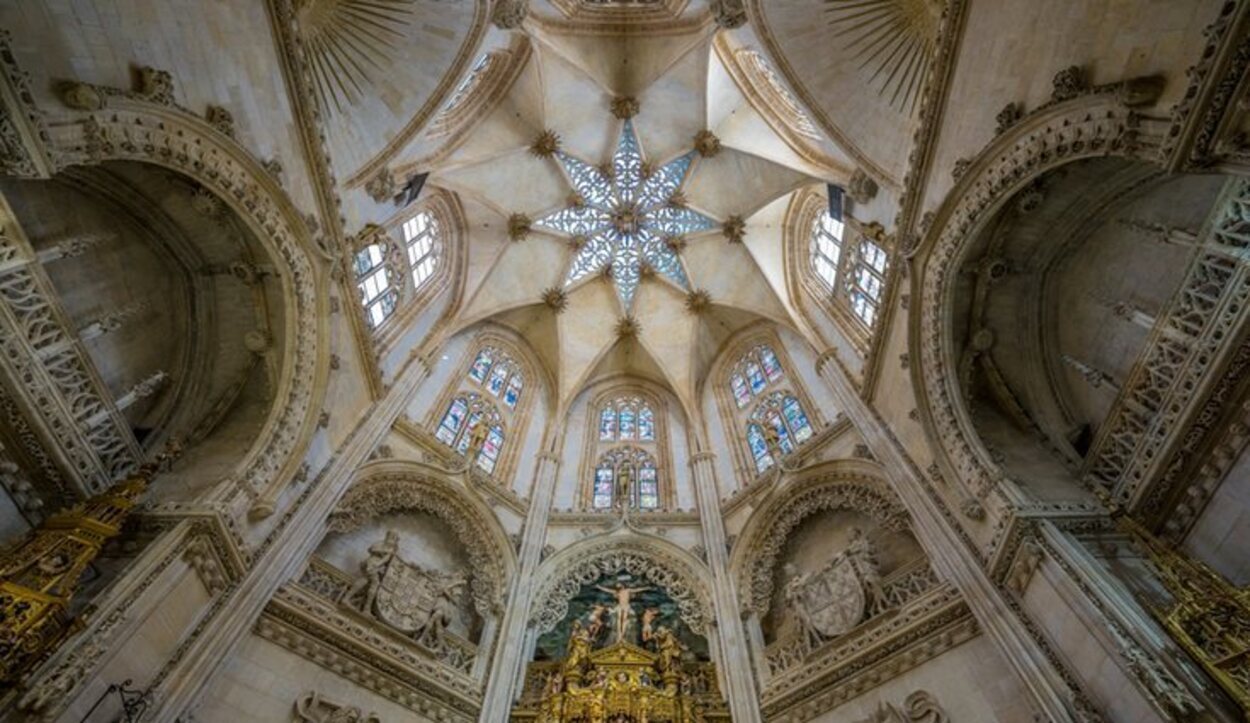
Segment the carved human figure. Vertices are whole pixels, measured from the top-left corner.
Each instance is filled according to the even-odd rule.
[[[463,574],[457,573],[446,578],[444,582],[440,588],[426,620],[417,631],[417,639],[424,644],[432,648],[440,647],[443,642],[444,634],[454,617],[456,608],[456,601],[467,582]]]
[[[371,614],[381,581],[389,564],[398,554],[399,533],[394,530],[386,530],[383,541],[370,546],[367,558],[359,565],[363,576],[355,582],[345,599],[363,612]]]
[[[761,428],[766,448],[771,455],[778,458],[781,454],[781,435],[772,423],[764,423]]]
[[[660,613],[659,608],[649,607],[643,610],[641,621],[641,639],[644,644],[651,642],[654,636],[654,623]]]
[[[470,461],[474,460],[484,447],[486,441],[490,431],[489,426],[484,418],[479,417],[473,424],[469,431],[469,443],[466,452],[466,456]]]
[[[685,648],[671,628],[661,625],[657,630],[655,636],[658,654],[657,666],[661,673],[677,670],[681,656]]]
[[[792,564],[787,564],[783,569],[790,578],[783,589],[783,603],[793,612],[805,645],[810,645],[820,641],[820,636],[813,623],[804,595],[804,589],[811,576],[807,573],[799,573]]]
[[[617,473],[617,502],[618,506],[623,508],[630,506],[633,477],[633,471],[630,465],[626,464],[620,467]]]
[[[589,659],[591,647],[591,641],[588,630],[584,628],[579,620],[574,620],[571,625],[568,645],[562,671],[565,679],[571,685],[581,679],[581,671],[585,662]]]
[[[599,604],[593,605],[589,614],[586,627],[590,638],[592,642],[598,641],[604,629],[605,625],[604,616],[608,610],[607,606]]]
[[[846,558],[854,567],[869,599],[869,606],[879,606],[884,600],[884,596],[878,564],[876,547],[863,531],[858,528],[851,528],[848,545],[845,551]]]
[[[649,586],[633,588],[620,584],[615,588],[610,588],[596,584],[596,589],[613,595],[616,599],[616,604],[613,610],[615,618],[616,643],[624,642],[632,613],[631,605],[632,595],[653,589]]]

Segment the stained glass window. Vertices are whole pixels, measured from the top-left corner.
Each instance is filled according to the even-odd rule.
[[[606,465],[597,468],[595,472],[592,506],[596,509],[607,509],[612,507],[614,488],[614,470],[612,466]]]
[[[872,327],[875,322],[883,291],[888,260],[886,252],[879,246],[867,238],[861,238],[857,248],[853,273],[847,283],[847,290],[852,310],[866,326]]]
[[[398,299],[398,291],[391,286],[385,262],[385,248],[380,244],[370,244],[355,254],[354,262],[357,284],[369,323],[374,328],[380,326],[395,310]]]
[[[658,276],[688,291],[689,282],[678,254],[665,242],[665,238],[714,229],[718,222],[695,210],[671,204],[670,200],[682,187],[696,154],[688,153],[655,169],[644,180],[642,151],[631,120],[625,120],[610,165],[610,176],[598,167],[562,152],[555,154],[580,199],[580,203],[554,212],[536,221],[536,226],[567,235],[585,237],[586,241],[577,252],[566,278],[566,287],[610,267],[618,296],[626,311],[630,312],[644,265],[656,272]]]
[[[508,386],[504,395],[504,401],[507,406],[511,408],[515,408],[522,390],[523,382],[520,373],[514,373],[509,381]]]
[[[463,424],[468,408],[468,404],[466,398],[458,398],[452,401],[439,426],[436,436],[439,440],[449,445],[453,443]]]
[[[750,389],[753,394],[758,394],[767,386],[768,382],[761,369],[758,363],[753,360],[747,362],[745,369],[747,377],[750,382]]]
[[[502,427],[497,426],[493,426],[487,436],[477,460],[477,465],[489,474],[493,472],[501,448],[504,440]]]
[[[654,420],[654,416],[650,407],[645,405],[640,408],[638,415],[638,439],[641,441],[654,441],[655,437]]]
[[[765,346],[759,347],[759,357],[769,383],[775,382],[783,376],[783,371],[779,362],[771,348]]]
[[[630,479],[627,502],[631,507],[643,509],[657,509],[660,505],[660,481],[656,461],[649,453],[638,447],[626,446],[611,449],[600,457],[596,466],[592,483],[591,505],[595,509],[607,509],[619,504],[626,478]]]
[[[486,384],[486,388],[492,395],[499,396],[502,392],[504,388],[510,371],[508,365],[504,363],[499,363],[495,365]]]
[[[619,415],[619,438],[623,440],[631,440],[635,438],[635,413],[632,407],[627,406],[620,408]]]
[[[749,402],[751,398],[751,394],[744,378],[741,374],[734,374],[731,378],[731,387],[736,403],[739,408],[745,407]]]
[[[487,473],[492,473],[505,440],[505,435],[502,422],[496,409],[479,395],[474,393],[469,393],[452,399],[439,425],[435,436],[441,442],[447,445],[460,454],[467,453],[474,428],[480,421],[491,426],[476,460],[477,465]]]
[[[822,211],[813,223],[810,248],[811,252],[810,257],[813,269],[817,275],[830,289],[834,288],[837,277],[842,248],[843,223],[830,217],[827,211]]]
[[[469,372],[470,377],[475,381],[480,383],[485,381],[493,362],[493,358],[489,349],[485,349],[478,354]]]
[[[759,424],[749,424],[747,430],[747,437],[750,450],[756,465],[757,471],[762,473],[774,463],[771,455],[768,450],[766,441]]]
[[[659,505],[659,496],[657,472],[653,466],[644,466],[638,470],[638,507],[642,509],[656,509]]]
[[[747,441],[758,472],[762,472],[774,463],[767,445],[767,436],[764,431],[765,427],[770,427],[775,431],[778,445],[783,454],[790,454],[800,445],[815,436],[810,422],[799,401],[795,396],[782,392],[773,392],[766,396],[752,411],[747,424]]]
[[[496,397],[500,397],[509,409],[515,408],[523,391],[524,379],[517,365],[505,352],[493,347],[486,347],[479,352],[469,370],[469,379],[483,385],[487,392]]]
[[[616,424],[617,416],[615,406],[608,406],[603,409],[600,416],[599,437],[601,441],[611,441],[616,439]]]

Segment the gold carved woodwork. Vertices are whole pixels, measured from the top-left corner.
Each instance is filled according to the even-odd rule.
[[[1118,525],[1148,556],[1173,601],[1165,607],[1147,606],[1176,643],[1186,650],[1246,713],[1250,715],[1250,588],[1238,588],[1208,566],[1189,557],[1163,542],[1127,514],[1119,519]]]
[[[731,717],[717,690],[715,665],[711,663],[683,664],[664,652],[653,653],[626,642],[618,642],[575,660],[575,655],[558,662],[535,662],[529,666],[525,694],[510,716],[513,723],[605,723],[618,721],[632,723],[708,723],[730,721]]]
[[[127,516],[146,489],[154,467],[148,465],[131,477],[78,505],[51,516],[21,542],[0,556],[0,685],[12,686],[52,653],[79,625],[70,615],[69,606],[82,574],[108,540],[118,535]]]

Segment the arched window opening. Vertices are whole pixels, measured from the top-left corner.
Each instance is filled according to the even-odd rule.
[[[760,345],[745,354],[735,366],[730,377],[730,390],[738,408],[745,408],[753,398],[761,394],[770,386],[784,377],[784,371],[773,349],[767,345]]]
[[[376,329],[396,310],[398,299],[398,292],[391,284],[387,269],[385,246],[380,243],[373,243],[366,246],[356,253],[354,262],[357,284],[370,326]]]
[[[641,448],[629,446],[612,449],[600,456],[595,467],[591,502],[594,509],[603,510],[628,506],[634,509],[658,509],[660,505],[659,473],[655,458]]]
[[[814,436],[813,428],[801,403],[794,395],[787,392],[773,392],[761,401],[750,414],[747,425],[747,441],[758,472],[764,472],[775,463],[774,454],[778,449],[783,456],[793,453],[796,448]]]
[[[414,289],[419,289],[432,277],[439,261],[438,255],[440,231],[438,222],[431,213],[422,211],[404,223],[402,229]]]
[[[604,406],[600,413],[599,440],[604,442],[617,441],[631,441],[654,442],[656,434],[654,412],[646,402],[636,397],[625,397],[616,399]]]
[[[829,215],[828,211],[821,211],[813,222],[810,245],[810,260],[814,274],[832,291],[836,286],[842,252],[842,243],[844,228],[843,223]]]
[[[515,409],[519,401],[524,385],[524,380],[519,366],[508,354],[494,347],[485,347],[478,354],[469,370],[469,378],[495,397],[500,398],[509,409]]]
[[[487,475],[493,472],[505,439],[503,422],[495,406],[475,393],[468,393],[452,399],[440,422],[435,437],[461,455],[469,453],[471,449],[477,449],[475,462]]]
[[[861,238],[855,250],[853,264],[853,273],[846,286],[852,310],[863,323],[870,328],[874,325],[883,293],[888,260],[885,250],[867,238]]]

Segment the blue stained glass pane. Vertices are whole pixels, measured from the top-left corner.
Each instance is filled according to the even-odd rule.
[[[601,417],[599,427],[599,437],[601,441],[613,441],[616,437],[616,420],[617,418],[615,408],[610,406],[604,409],[601,413]]]
[[[614,470],[610,467],[601,467],[596,470],[596,474],[594,484],[592,505],[596,509],[606,509],[611,507],[614,488]]]
[[[492,372],[486,386],[489,392],[495,396],[499,396],[507,379],[509,369],[506,364],[497,364]]]
[[[788,429],[785,424],[780,415],[775,412],[770,412],[767,417],[766,423],[770,424],[777,432],[779,436],[779,445],[784,454],[790,454],[794,449],[794,444]]]
[[[461,427],[467,408],[467,402],[462,398],[458,398],[452,401],[439,426],[436,437],[445,444],[451,445],[454,441],[457,433]]]
[[[579,251],[570,269],[566,283],[570,284],[600,271],[611,263],[613,259],[613,241],[603,234],[592,236]]]
[[[633,200],[641,180],[641,170],[642,160],[640,148],[630,120],[626,120],[618,144],[617,150],[613,158],[614,184],[617,200],[621,202],[629,202]]]
[[[478,456],[477,465],[487,473],[492,473],[504,440],[503,432],[500,427],[494,426],[491,430],[483,444],[482,449]]]
[[[573,235],[591,236],[610,222],[610,217],[605,211],[589,206],[566,208],[551,214],[537,221],[537,226]]]
[[[491,355],[488,351],[483,351],[478,354],[470,370],[470,377],[479,383],[484,382],[493,362]]]
[[[611,183],[598,168],[560,151],[558,158],[565,169],[575,190],[589,205],[598,207],[605,210],[611,207],[612,190]]]
[[[636,434],[635,413],[631,407],[623,407],[619,413],[619,437],[623,440],[630,440],[634,439]]]
[[[765,346],[760,348],[760,359],[765,373],[769,382],[775,382],[783,376],[783,371],[779,362],[771,348]]]
[[[662,236],[677,236],[694,233],[711,229],[718,225],[712,219],[694,210],[687,208],[664,206],[648,212],[644,218],[644,225],[655,234]]]
[[[514,374],[510,380],[504,395],[504,403],[511,408],[515,408],[522,390],[523,382],[520,374]]]
[[[800,444],[814,435],[809,422],[798,400],[793,397],[786,397],[782,408],[788,425],[793,432],[794,440]]]
[[[643,441],[654,441],[655,437],[654,422],[654,417],[651,408],[647,406],[643,406],[639,412],[638,419],[638,438]]]
[[[642,257],[651,267],[683,288],[689,288],[688,280],[677,253],[666,243],[643,229],[639,234],[642,244]]]
[[[751,397],[751,393],[747,386],[745,379],[740,374],[736,374],[731,377],[731,388],[738,408],[744,408],[749,402]]]
[[[681,185],[696,153],[692,151],[668,163],[658,169],[644,181],[639,196],[639,205],[645,208],[666,203]]]
[[[746,374],[749,381],[751,390],[753,394],[758,394],[766,387],[768,382],[763,374],[759,365],[753,361],[749,361],[746,365]]]
[[[613,231],[611,235],[614,239],[616,249],[612,265],[612,276],[623,306],[627,310],[631,309],[634,296],[639,282],[641,261],[636,239],[632,236],[621,235]]]
[[[458,442],[455,446],[455,450],[459,453],[463,454],[467,451],[471,436],[469,432],[478,422],[482,415],[482,411],[474,411],[470,413],[467,423],[465,427],[466,433],[462,434]]]
[[[752,424],[748,427],[747,435],[749,446],[757,468],[757,472],[762,472],[772,465],[773,461],[768,451],[766,442],[761,429],[758,425]]]

